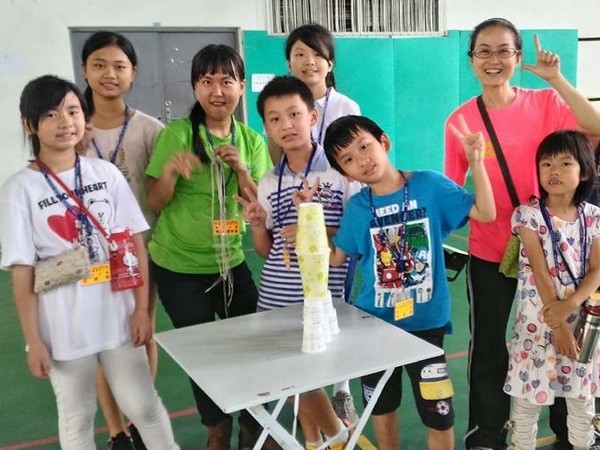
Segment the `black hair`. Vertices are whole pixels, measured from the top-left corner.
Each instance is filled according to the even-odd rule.
[[[38,129],[40,120],[47,112],[60,106],[66,95],[70,92],[74,93],[80,101],[82,110],[86,121],[90,118],[84,97],[78,87],[73,83],[52,75],[44,75],[29,82],[23,90],[20,99],[20,111],[21,117],[29,129],[29,138],[31,143],[33,156],[37,158],[40,152],[40,143],[39,138],[36,133]]]
[[[502,18],[490,18],[478,24],[473,30],[470,37],[468,56],[472,57],[477,37],[485,29],[495,27],[505,28],[513,34],[515,47],[518,51],[522,51],[522,38],[520,32],[513,23],[506,19]]]
[[[277,76],[270,81],[263,89],[260,93],[257,100],[257,109],[262,120],[265,121],[264,110],[265,104],[267,99],[275,97],[280,97],[298,94],[310,112],[316,107],[312,93],[306,84],[297,78],[292,76]]]
[[[295,28],[288,36],[285,45],[285,52],[286,60],[290,61],[292,47],[299,40],[316,52],[320,56],[332,64],[335,62],[335,49],[333,36],[329,30],[321,25],[315,23],[311,23]],[[326,75],[326,86],[335,88],[336,86],[333,69]]]
[[[192,60],[191,71],[191,82],[193,90],[197,81],[207,74],[223,73],[239,81],[245,80],[245,70],[243,60],[238,52],[230,46],[219,44],[212,44],[204,47],[196,53]],[[194,104],[190,112],[189,116],[192,128],[192,149],[202,162],[206,163],[210,161],[205,149],[200,139],[199,128],[200,124],[205,123],[206,118],[206,114],[198,100]]]
[[[345,175],[344,170],[340,167],[336,157],[341,150],[349,146],[361,131],[371,134],[377,141],[381,141],[382,137],[385,132],[372,120],[363,116],[349,115],[338,118],[327,127],[323,144],[326,156],[332,168]]]
[[[594,159],[594,152],[591,144],[589,140],[583,133],[573,130],[560,130],[552,133],[546,136],[541,142],[538,147],[536,155],[536,166],[540,195],[542,199],[547,197],[548,193],[544,190],[540,182],[539,166],[542,159],[564,154],[571,155],[578,163],[580,167],[580,182],[574,194],[573,202],[576,204],[583,202],[591,193],[596,180],[596,167]]]
[[[87,65],[87,60],[92,53],[103,48],[110,46],[117,46],[127,57],[131,63],[134,69],[137,68],[137,56],[133,45],[130,40],[123,35],[115,32],[102,30],[92,34],[86,41],[82,49],[81,60],[83,65]],[[88,105],[90,115],[94,114],[93,93],[88,83],[84,93],[85,98]]]

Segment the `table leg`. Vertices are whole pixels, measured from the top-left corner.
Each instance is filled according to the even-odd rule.
[[[395,368],[390,368],[385,371],[374,389],[373,393],[353,431],[350,439],[345,447],[345,450],[353,450],[369,418],[377,400],[380,396],[385,385],[391,376]]]
[[[275,439],[282,448],[292,450],[305,450],[296,440],[277,420],[278,417],[285,404],[287,397],[279,399],[271,415],[262,405],[258,405],[246,409],[252,415],[263,428],[263,430],[254,447],[254,450],[260,450],[266,439],[269,433]]]

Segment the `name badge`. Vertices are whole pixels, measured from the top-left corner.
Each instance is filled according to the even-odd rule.
[[[90,272],[91,274],[89,278],[83,279],[81,281],[81,285],[85,286],[90,285],[107,282],[111,280],[110,264],[108,262],[100,264],[90,266]]]
[[[396,302],[394,306],[394,320],[398,321],[412,316],[414,313],[414,306],[412,298],[405,298],[407,299],[402,299]]]
[[[236,219],[230,219],[225,221],[217,220],[213,220],[213,234],[218,235],[236,235],[240,234],[240,221]]]

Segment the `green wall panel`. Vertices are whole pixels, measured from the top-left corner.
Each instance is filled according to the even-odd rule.
[[[459,58],[457,50],[459,43],[459,34],[454,32],[445,38],[394,39],[396,76],[395,80],[396,88],[396,139],[392,142],[396,150],[394,162],[399,167],[409,169],[434,169],[441,170],[443,165],[443,128],[446,117],[456,107],[460,83],[458,78]]]
[[[396,166],[408,169],[443,169],[443,136],[446,117],[464,101],[480,93],[479,84],[473,74],[467,54],[470,31],[456,30],[444,37],[408,38],[373,37],[336,37],[336,64],[334,68],[338,90],[359,103],[363,114],[375,120],[389,135],[392,141],[391,159]],[[251,92],[251,75],[257,73],[288,74],[284,53],[285,37],[269,37],[265,31],[245,31],[244,36],[244,52],[247,74],[246,94],[249,125],[262,132],[263,126],[256,110],[257,93]],[[577,30],[526,30],[522,32],[524,44],[524,62],[535,63],[533,33],[540,36],[543,48],[560,54],[562,73],[574,84],[576,79],[577,57]],[[548,87],[547,83],[526,71],[516,70],[512,84],[534,88]]]

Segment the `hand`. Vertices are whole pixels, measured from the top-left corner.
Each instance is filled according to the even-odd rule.
[[[540,40],[538,36],[534,34],[534,42],[537,58],[535,65],[523,65],[522,69],[532,72],[537,76],[547,81],[560,75],[560,59],[557,54],[544,50],[542,50]]]
[[[280,233],[282,239],[290,248],[295,248],[296,237],[297,231],[297,224],[291,224],[293,225],[288,225],[281,228]]]
[[[460,130],[455,127],[452,123],[449,123],[449,129],[461,143],[467,159],[470,164],[483,161],[485,149],[485,144],[483,134],[482,132],[472,133],[469,128],[463,115],[459,114],[458,118],[460,127]]]
[[[40,341],[40,342],[33,344],[29,344],[27,352],[27,360],[30,371],[34,377],[42,379],[48,379],[51,367],[51,359],[46,345]]]
[[[165,166],[164,171],[174,175],[181,175],[186,179],[190,179],[193,169],[201,165],[200,160],[191,152],[182,150],[174,154]]]
[[[543,307],[542,312],[543,310],[544,318],[545,322],[553,329],[565,324],[567,318],[576,308],[571,303],[568,299],[561,301],[554,301],[547,305]]]
[[[234,146],[230,145],[219,145],[214,151],[215,156],[216,156],[231,167],[231,169],[238,173],[242,171],[246,171],[247,169],[246,165],[241,162],[239,158],[239,154],[237,150]]]
[[[257,200],[256,196],[248,189],[245,189],[246,195],[248,196],[248,200],[238,195],[233,196],[235,200],[239,202],[242,206],[244,210],[244,220],[249,223],[253,227],[264,227],[266,220],[266,213]]]
[[[579,352],[579,348],[576,341],[575,337],[568,327],[564,324],[553,330],[553,344],[557,353],[559,353],[568,357],[571,359],[576,359]]]
[[[144,345],[152,338],[152,328],[148,311],[140,309],[134,309],[133,313],[130,320],[131,334],[132,343],[136,347]]]
[[[321,178],[317,177],[313,186],[311,188],[309,182],[307,178],[303,178],[302,183],[302,189],[299,190],[292,193],[292,200],[297,210],[299,205],[299,204],[312,202],[313,198],[317,191],[320,184],[320,179]]]

